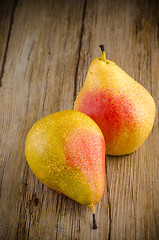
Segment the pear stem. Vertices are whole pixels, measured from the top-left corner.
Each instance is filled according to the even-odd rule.
[[[106,62],[105,53],[104,49],[104,45],[99,45],[100,49],[101,47],[102,55],[100,59],[105,62]]]
[[[99,45],[99,47],[100,47],[102,52],[106,50],[104,50],[104,45]]]
[[[97,229],[96,221],[94,212],[93,214],[93,229]]]

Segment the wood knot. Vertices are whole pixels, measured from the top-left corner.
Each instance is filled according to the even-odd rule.
[[[38,206],[39,200],[39,199],[35,197],[34,200],[34,205],[37,206]]]

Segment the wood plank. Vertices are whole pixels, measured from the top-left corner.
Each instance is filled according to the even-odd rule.
[[[10,35],[12,27],[14,13],[16,5],[16,1],[12,0],[0,0],[0,87],[2,83],[1,82],[3,76],[4,68],[6,57],[8,46]]]
[[[84,7],[84,2],[80,1],[76,2],[72,1],[33,1],[19,1],[16,8],[5,66],[5,71],[3,77],[3,84],[1,88],[1,110],[2,114],[1,125],[3,137],[1,145],[2,155],[2,165],[3,173],[1,195],[2,230],[1,239],[60,239],[78,238],[80,232],[80,228],[84,229],[92,223],[92,215],[90,211],[64,196],[59,196],[52,190],[44,186],[34,177],[25,160],[24,151],[25,138],[28,131],[36,120],[58,110],[72,108],[74,95],[74,80],[79,49]]]
[[[89,65],[94,58],[100,55],[99,44],[105,44],[107,58],[114,61],[139,82],[151,93],[154,98],[158,108],[159,98],[158,91],[159,85],[158,81],[159,71],[158,67],[159,59],[159,49],[157,33],[158,14],[156,1],[105,1],[87,1],[86,17],[84,23],[83,37],[82,38],[79,66],[77,73],[77,94],[80,90],[85,78]],[[159,196],[159,165],[158,161],[159,153],[158,144],[159,140],[158,119],[156,115],[155,125],[151,134],[142,147],[132,155],[120,157],[106,157],[107,167],[107,177],[109,205],[109,228],[108,239],[159,239],[159,206],[158,202]],[[102,204],[102,210],[106,207]],[[103,234],[101,239],[105,239]],[[84,233],[81,238],[84,239]]]
[[[158,145],[159,137],[158,120],[156,116],[155,125],[151,134],[142,147],[132,155],[120,157],[106,157],[106,184],[104,196],[96,208],[96,215],[98,226],[97,230],[92,229],[92,216],[90,210],[66,197],[58,194],[41,183],[34,177],[25,160],[24,149],[26,134],[35,121],[51,113],[64,109],[72,109],[75,96],[83,84],[90,62],[96,57],[100,55],[99,44],[104,43],[106,50],[107,58],[113,60],[151,92],[158,106],[159,98],[157,90],[159,71],[157,67],[159,61],[157,31],[157,24],[158,18],[156,1],[128,1],[120,0],[112,1],[92,0],[79,1],[47,0],[19,0],[16,5],[4,67],[4,71],[0,91],[0,112],[1,144],[0,150],[2,171],[1,177],[1,228],[0,239],[97,239],[119,239],[159,239],[159,206],[158,202],[159,196],[159,164],[157,160],[159,153]],[[0,43],[5,45],[6,39]],[[5,30],[3,21],[2,25]]]

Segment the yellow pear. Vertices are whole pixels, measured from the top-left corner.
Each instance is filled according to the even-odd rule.
[[[130,154],[141,146],[151,131],[154,123],[155,115],[155,103],[151,95],[145,88],[132,78],[113,62],[105,58],[104,46],[100,45],[102,52],[102,56],[93,60],[90,66],[83,86],[75,102],[74,109],[83,112],[89,116],[98,124],[102,131],[105,138],[106,146],[106,153],[110,155],[119,155]]]
[[[105,142],[104,137],[99,127],[93,120],[83,113],[73,110],[64,110],[45,117],[35,123],[29,132],[26,139],[25,152],[26,158],[31,169],[37,178],[43,183],[51,188],[88,207],[93,211],[93,228],[96,228],[94,207],[101,199],[103,195],[105,183]]]

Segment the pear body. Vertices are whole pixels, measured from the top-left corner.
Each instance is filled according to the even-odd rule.
[[[105,181],[105,142],[104,137],[100,129],[94,121],[86,115],[80,112],[73,110],[65,110],[50,115],[36,122],[29,132],[26,139],[25,152],[26,158],[31,169],[37,178],[43,183],[55,190],[84,205],[90,207],[94,212],[94,207],[101,199],[104,191]]]
[[[75,101],[74,109],[83,112],[92,118],[98,125],[101,129],[105,138],[106,146],[106,154],[111,155],[121,155],[130,154],[141,146],[151,131],[154,123],[155,115],[155,103],[152,97],[146,89],[122,70],[122,69],[113,62],[102,57],[94,59],[90,66],[83,86]]]

